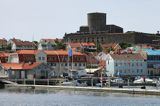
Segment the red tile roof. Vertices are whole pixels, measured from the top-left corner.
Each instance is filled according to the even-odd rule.
[[[45,50],[44,52],[48,55],[68,55],[68,51],[66,50]],[[40,51],[38,50],[18,50],[17,53],[20,54],[30,54],[34,55],[38,53]],[[73,51],[73,55],[85,55],[83,54],[82,53]]]
[[[8,57],[9,55],[9,53],[1,52],[0,55],[0,57]]]
[[[34,55],[38,53],[40,51],[36,50],[18,50],[17,53],[20,54],[33,54]]]
[[[95,46],[95,44],[91,42],[92,43],[81,43],[82,46]]]
[[[62,50],[47,50],[44,52],[48,55],[68,55],[68,51]],[[85,55],[83,54],[82,53],[73,51],[73,55]]]
[[[68,44],[72,47],[70,48],[80,48],[81,47],[81,43],[70,43]]]
[[[37,62],[33,63],[1,63],[2,67],[4,67],[4,69],[8,69],[17,70],[29,70],[33,69],[42,64],[43,63]]]

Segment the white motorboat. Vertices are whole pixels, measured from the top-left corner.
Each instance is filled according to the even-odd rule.
[[[136,80],[132,83],[138,84],[145,83],[154,83],[154,80],[147,78],[145,78],[145,82],[144,83],[144,78],[141,78]]]

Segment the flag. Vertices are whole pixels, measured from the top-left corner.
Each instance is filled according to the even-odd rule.
[[[72,48],[68,49],[68,56],[70,56],[71,58],[72,54],[72,49],[70,49]]]
[[[68,45],[68,56],[71,57],[72,55],[72,49],[70,45]]]

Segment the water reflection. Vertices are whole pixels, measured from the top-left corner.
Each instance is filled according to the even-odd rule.
[[[26,89],[8,89],[6,90],[0,90],[0,106],[159,106],[160,102],[159,100],[160,98],[159,96],[131,95],[127,94],[113,93],[101,92],[81,91],[61,90],[51,90],[53,91],[48,90],[44,90]]]

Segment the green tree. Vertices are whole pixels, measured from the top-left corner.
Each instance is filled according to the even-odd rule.
[[[11,50],[11,45],[12,47],[11,43],[9,44],[8,44],[6,49],[9,50]]]
[[[35,49],[38,49],[38,41],[33,41],[33,42],[35,45]]]
[[[101,52],[102,50],[101,44],[100,44],[98,40],[96,45],[97,49],[97,52]]]
[[[61,42],[56,42],[56,47],[54,48],[58,49],[62,49],[65,50],[66,48],[66,44],[65,44]]]
[[[127,47],[131,47],[132,45],[128,43],[123,42],[118,44],[120,45],[122,49],[126,49]]]

